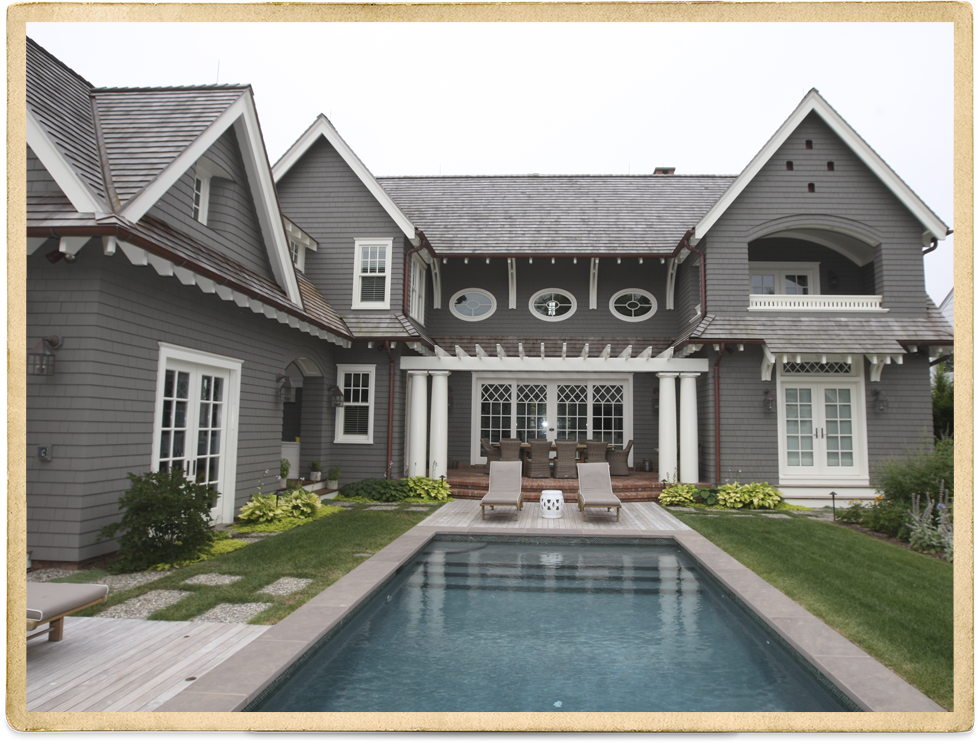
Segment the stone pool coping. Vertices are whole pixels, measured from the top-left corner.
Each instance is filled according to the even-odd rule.
[[[515,528],[475,529],[471,527],[415,526],[240,650],[235,657],[219,665],[158,708],[155,712],[241,712],[323,636],[352,616],[414,556],[437,535],[672,539],[697,561],[702,568],[741,599],[743,603],[860,708],[868,712],[947,712],[940,706],[694,530],[644,531],[633,529],[571,530],[567,529]]]

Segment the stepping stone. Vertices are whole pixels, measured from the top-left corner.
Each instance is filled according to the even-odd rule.
[[[422,512],[427,512],[431,511],[432,507],[409,507],[405,509],[409,511]]]
[[[368,511],[392,511],[398,508],[395,506],[370,506],[364,509]]]
[[[146,619],[153,613],[173,604],[192,593],[185,591],[163,590],[154,590],[114,606],[94,616],[100,618],[137,619]]]
[[[273,604],[266,603],[228,604],[223,603],[190,620],[196,622],[226,623],[235,624],[244,624]]]
[[[242,579],[241,576],[222,575],[214,573],[197,575],[184,581],[185,584],[198,585],[217,586],[230,584]]]
[[[287,577],[283,577],[264,587],[258,592],[271,595],[287,595],[295,592],[307,586],[312,581],[309,579]]]
[[[779,518],[783,518],[790,519],[790,516],[782,514],[770,513],[761,513],[764,517]]]

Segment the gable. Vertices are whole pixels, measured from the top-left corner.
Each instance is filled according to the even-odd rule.
[[[49,199],[52,204],[63,205],[70,202],[58,183],[46,168],[32,149],[27,146],[26,176],[27,196],[32,197]]]

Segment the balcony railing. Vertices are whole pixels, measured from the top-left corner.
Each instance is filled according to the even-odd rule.
[[[749,310],[784,311],[865,312],[887,312],[888,310],[881,307],[881,295],[767,295],[751,294],[749,298]]]

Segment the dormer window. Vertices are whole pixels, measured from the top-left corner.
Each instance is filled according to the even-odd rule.
[[[388,309],[390,297],[392,238],[381,239],[355,239],[355,255],[354,284],[352,302],[352,309]]]
[[[819,264],[789,263],[759,263],[751,262],[750,269],[753,295],[816,295],[820,293],[819,284]]]
[[[300,228],[293,224],[288,218],[283,217],[284,226],[286,230],[291,261],[296,269],[301,272],[305,272],[305,259],[308,252],[317,250],[317,243],[305,232]]]
[[[195,163],[193,182],[191,210],[192,218],[207,226],[211,181],[216,178],[232,180],[231,175],[224,169],[206,157],[202,157]]]

